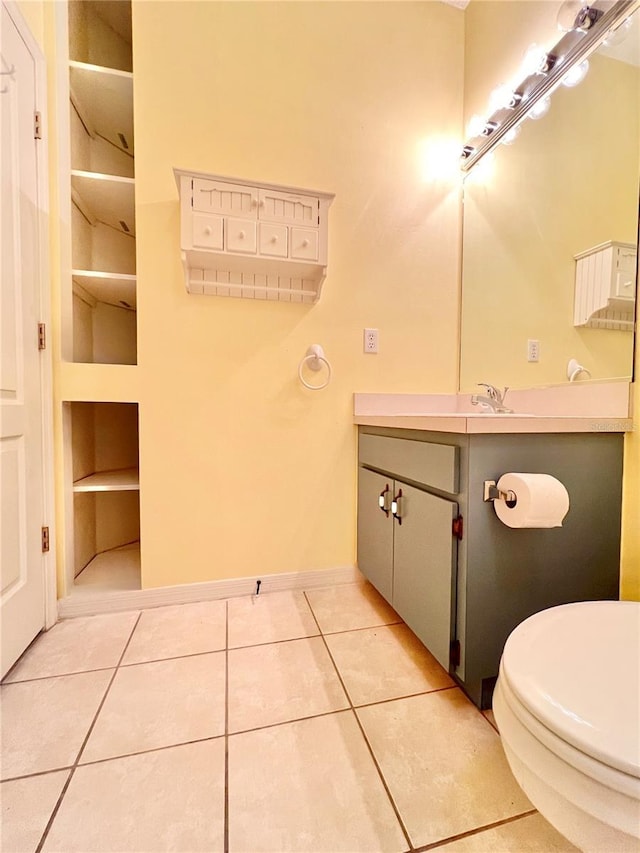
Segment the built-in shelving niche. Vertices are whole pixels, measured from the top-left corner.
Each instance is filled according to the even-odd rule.
[[[134,403],[65,402],[65,442],[68,453],[69,498],[72,503],[73,535],[68,537],[70,544],[66,576],[68,596],[88,598],[112,591],[140,589],[140,531],[138,453],[138,406]]]
[[[136,364],[137,356],[133,94],[131,35],[131,4],[125,0],[69,0],[69,75],[70,97],[72,232],[73,360],[77,362],[111,364]]]

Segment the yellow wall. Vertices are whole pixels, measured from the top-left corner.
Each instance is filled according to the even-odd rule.
[[[351,423],[353,391],[448,392],[456,389],[459,211],[457,190],[422,181],[421,144],[427,138],[459,136],[461,125],[463,14],[441,3],[286,3],[150,2],[133,7],[138,267],[138,370],[140,386],[141,522],[143,586],[354,565],[355,552],[355,430]],[[179,257],[179,211],[173,166],[335,192],[329,223],[329,272],[320,302],[314,306],[187,295]],[[311,343],[321,343],[334,368],[330,387],[317,393],[305,390],[296,379],[299,361]],[[380,329],[380,355],[362,354],[363,327]]]

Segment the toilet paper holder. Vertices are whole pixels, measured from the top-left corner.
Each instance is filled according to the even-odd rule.
[[[511,490],[505,491],[498,489],[496,480],[485,480],[483,484],[484,488],[484,494],[483,499],[485,502],[499,500],[503,500],[507,503],[515,505],[517,498],[516,494]]]

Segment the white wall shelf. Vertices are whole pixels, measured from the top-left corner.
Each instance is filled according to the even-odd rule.
[[[181,204],[181,251],[187,292],[198,294],[310,303],[318,301],[326,274],[328,243],[328,210],[334,196],[328,193],[175,169]]]
[[[132,275],[88,270],[72,270],[73,281],[98,302],[102,302],[119,307],[136,309],[136,276]]]
[[[70,61],[70,92],[71,100],[79,114],[90,136],[102,136],[118,147],[133,154],[134,148],[133,119],[133,73],[79,62]]]
[[[135,179],[72,169],[71,176],[72,198],[82,212],[93,224],[99,221],[132,235],[135,235]]]
[[[111,471],[97,472],[74,482],[73,487],[73,492],[95,492],[118,491],[126,491],[139,490],[139,474],[137,468],[130,468]]]

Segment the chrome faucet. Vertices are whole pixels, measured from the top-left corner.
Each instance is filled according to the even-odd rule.
[[[504,405],[505,396],[509,388],[506,386],[502,392],[493,385],[486,383],[477,383],[482,387],[487,389],[485,395],[472,395],[471,400],[471,405],[484,405],[490,408],[493,413],[513,413],[513,410]]]

